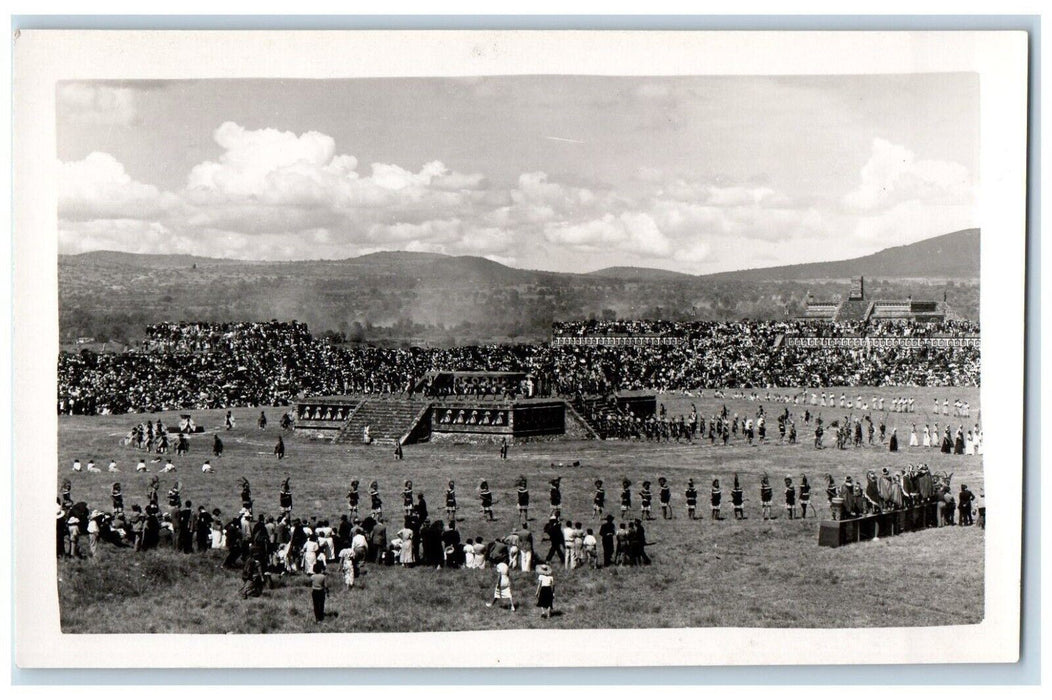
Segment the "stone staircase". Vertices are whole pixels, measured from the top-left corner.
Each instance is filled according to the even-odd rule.
[[[430,402],[423,400],[401,399],[366,399],[360,405],[334,439],[334,443],[355,444],[363,444],[364,428],[368,426],[373,445],[394,445],[399,442],[405,443],[413,429],[429,408]]]
[[[607,439],[607,432],[601,421],[596,418],[600,416],[606,416],[612,414],[619,415],[623,413],[615,401],[602,398],[588,398],[572,404],[572,407],[578,415],[599,439]]]
[[[834,320],[839,321],[867,321],[873,309],[873,303],[866,300],[846,300],[841,303],[837,310]]]

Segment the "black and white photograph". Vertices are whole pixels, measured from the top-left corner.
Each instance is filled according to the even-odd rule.
[[[53,121],[33,127],[50,138],[47,215],[37,259],[54,317],[36,341],[34,363],[53,369],[32,400],[49,411],[35,455],[33,508],[55,517],[54,536],[42,526],[32,588],[54,599],[54,632],[72,646],[81,635],[199,636],[325,635],[322,639],[401,639],[403,633],[530,632],[541,646],[548,630],[737,634],[735,645],[860,629],[900,641],[927,633],[981,646],[1006,588],[1018,597],[1020,480],[1018,370],[1022,324],[1003,303],[1021,303],[1022,283],[983,266],[996,255],[1022,252],[1022,202],[996,198],[989,182],[982,70],[924,68],[927,36],[915,35],[918,69],[894,61],[861,73],[835,66],[842,44],[831,40],[825,65],[783,70],[778,57],[708,72],[646,67],[645,39],[443,36],[482,58],[481,68],[285,75],[269,62],[219,75],[171,66],[167,73],[72,71],[50,83]],[[528,656],[535,665],[575,665],[571,650],[555,647]],[[860,651],[827,644],[821,663],[860,662]],[[533,50],[563,52],[563,70],[534,69]],[[689,663],[739,663],[699,645]],[[359,36],[329,37],[333,45],[360,55]],[[622,47],[644,66],[618,73]],[[915,657],[949,660],[920,640]],[[611,58],[609,71],[588,71],[596,53]],[[413,36],[369,39],[413,48]],[[987,648],[961,660],[1013,654]],[[573,58],[590,50],[594,56],[574,71]],[[1017,548],[992,547],[994,532]],[[862,36],[860,53],[881,56]]]

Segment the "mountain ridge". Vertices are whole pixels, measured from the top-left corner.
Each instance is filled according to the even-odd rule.
[[[871,254],[854,258],[758,268],[749,268],[696,275],[667,269],[636,266],[614,266],[587,272],[572,273],[514,267],[479,256],[455,256],[438,253],[411,251],[378,251],[350,258],[276,261],[221,258],[184,254],[159,254],[101,250],[75,254],[59,254],[59,261],[70,263],[82,262],[150,267],[177,265],[250,265],[254,266],[339,265],[358,266],[376,264],[381,266],[404,265],[437,265],[443,273],[457,274],[457,268],[489,278],[510,274],[517,277],[524,273],[552,276],[573,276],[616,279],[623,281],[669,281],[693,279],[787,280],[812,279],[837,279],[861,276],[900,278],[927,277],[957,277],[972,279],[979,277],[979,228],[971,228],[944,234],[908,244],[886,248]]]

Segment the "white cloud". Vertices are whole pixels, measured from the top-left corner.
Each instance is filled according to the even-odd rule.
[[[669,255],[672,250],[671,242],[661,231],[650,214],[642,212],[624,212],[617,216],[608,213],[599,218],[576,223],[561,222],[547,225],[545,229],[545,237],[549,242],[574,247],[596,250],[611,247],[646,257],[664,257]]]
[[[154,186],[134,181],[119,161],[107,153],[92,152],[82,160],[67,163],[59,162],[58,169],[59,217],[70,220],[113,219],[142,219],[161,216],[165,206],[174,204],[174,198],[164,195]]]
[[[859,186],[843,197],[843,204],[854,211],[867,212],[894,207],[907,201],[936,205],[963,204],[970,202],[973,197],[971,176],[967,168],[959,163],[935,160],[918,160],[913,152],[904,147],[876,137],[873,141],[869,159],[861,169]]]
[[[125,126],[133,123],[137,117],[137,109],[134,91],[128,88],[122,88],[105,85],[95,85],[77,82],[64,82],[57,87],[57,110],[59,119],[71,122],[98,125],[114,125]]]
[[[227,121],[212,134],[222,153],[188,171],[185,188],[171,193],[135,180],[111,154],[93,153],[81,161],[59,164],[60,247],[65,252],[110,248],[140,252],[173,251],[253,259],[340,258],[390,248],[487,257],[508,264],[538,267],[588,265],[591,258],[608,264],[655,265],[694,272],[718,265],[751,266],[776,254],[794,262],[808,259],[824,239],[827,248],[848,251],[902,243],[972,225],[969,177],[957,164],[919,160],[903,148],[877,140],[856,189],[841,199],[835,193],[803,202],[768,184],[672,178],[648,167],[635,168],[632,187],[618,191],[604,185],[583,186],[561,182],[540,171],[522,172],[510,186],[494,187],[482,173],[459,173],[435,159],[413,167],[377,162],[361,173],[356,156],[338,153],[334,138],[312,130],[301,134],[273,129],[251,130]]]

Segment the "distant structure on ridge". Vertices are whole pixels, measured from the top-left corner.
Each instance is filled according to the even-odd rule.
[[[809,294],[805,311],[799,319],[807,321],[868,322],[905,320],[924,323],[958,319],[958,315],[950,308],[946,301],[928,300],[914,300],[911,295],[905,299],[891,300],[868,300],[865,296],[863,276],[853,281],[853,286],[846,299],[839,301],[815,301]]]

